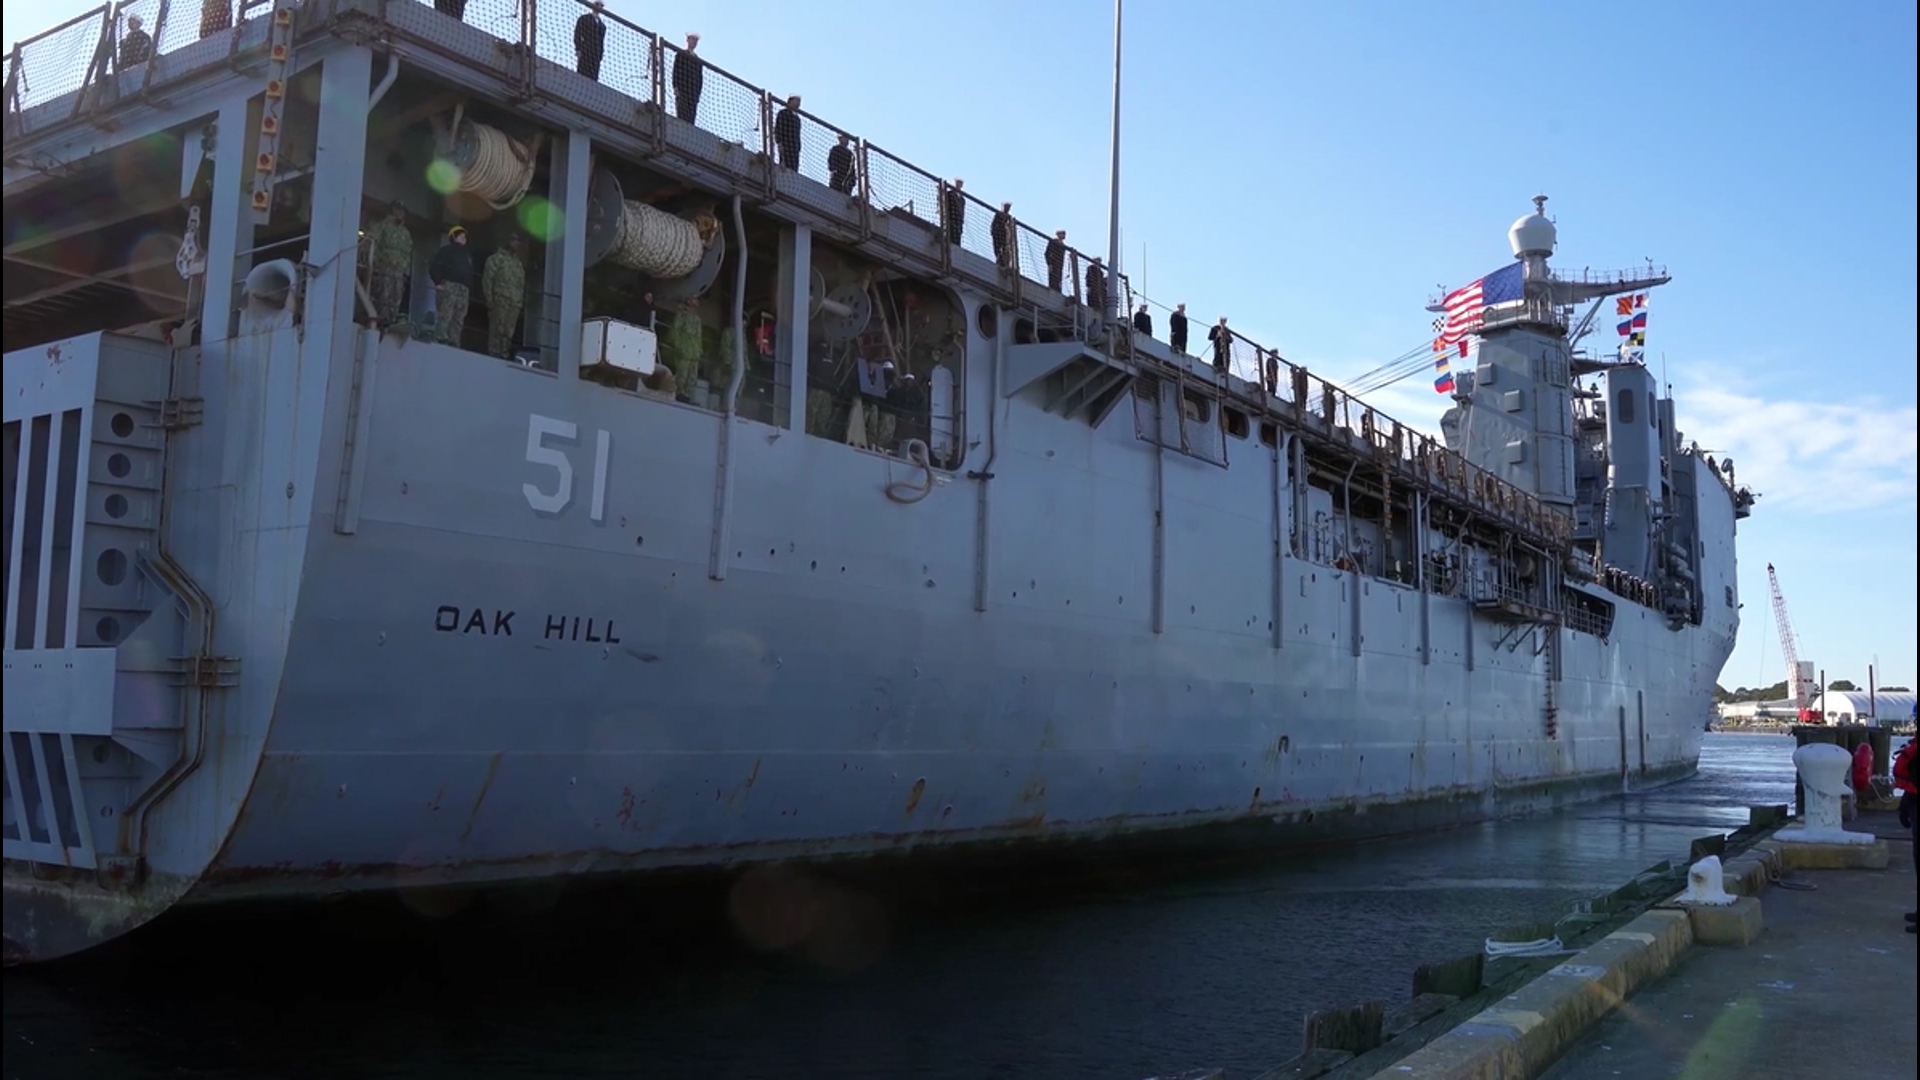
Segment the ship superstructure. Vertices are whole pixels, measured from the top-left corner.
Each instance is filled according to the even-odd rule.
[[[574,54],[577,3],[284,1],[243,5],[232,28],[173,30],[166,5],[120,4],[13,49],[6,109],[6,944],[10,958],[63,956],[136,927],[174,904],[939,849],[1138,842],[1285,844],[1435,827],[1688,774],[1738,621],[1733,526],[1752,500],[1675,432],[1672,406],[1642,366],[1584,360],[1568,342],[1573,304],[1659,282],[1635,275],[1577,283],[1549,272],[1554,228],[1537,209],[1510,234],[1527,279],[1523,304],[1488,315],[1443,445],[1242,338],[1227,372],[1129,328],[1130,282],[970,194],[687,55],[686,47],[602,13],[594,63]],[[68,90],[47,55],[80,55]]]

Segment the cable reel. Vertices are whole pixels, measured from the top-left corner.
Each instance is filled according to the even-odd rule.
[[[869,291],[859,282],[850,282],[829,290],[823,273],[816,268],[811,271],[809,285],[809,321],[830,346],[840,346],[852,341],[865,331],[872,320],[873,306]]]

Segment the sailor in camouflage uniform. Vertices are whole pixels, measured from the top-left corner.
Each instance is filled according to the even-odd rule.
[[[484,263],[481,281],[481,291],[488,305],[488,350],[490,354],[503,359],[510,359],[515,329],[523,307],[525,290],[525,269],[522,261],[523,239],[518,233],[510,238],[506,248],[498,250]]]
[[[697,298],[689,297],[682,301],[670,325],[662,344],[667,366],[673,371],[681,398],[689,401],[696,390],[696,382],[703,366],[705,347],[704,326],[699,315]]]
[[[398,200],[391,205],[389,217],[375,224],[370,231],[371,249],[371,292],[379,324],[385,328],[401,321],[404,315],[406,288],[412,262],[413,240],[406,224],[404,206]]]

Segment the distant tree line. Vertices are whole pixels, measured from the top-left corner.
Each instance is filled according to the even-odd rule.
[[[1787,680],[1782,680],[1768,686],[1755,688],[1741,687],[1731,691],[1717,685],[1714,694],[1716,703],[1723,704],[1787,700],[1789,694]],[[1847,679],[1837,679],[1829,682],[1828,689],[1836,692],[1859,691],[1864,689]],[[1891,693],[1907,693],[1912,692],[1906,686],[1889,686],[1877,687],[1878,692]]]
[[[1788,695],[1788,685],[1785,679],[1765,687],[1751,688],[1743,686],[1731,691],[1719,686],[1715,688],[1715,702],[1721,704],[1785,700]]]

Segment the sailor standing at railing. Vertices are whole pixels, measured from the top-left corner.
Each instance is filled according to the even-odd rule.
[[[1066,229],[1056,230],[1053,238],[1047,244],[1044,250],[1044,260],[1047,267],[1049,289],[1058,292],[1063,291],[1064,266],[1066,255]]]
[[[1132,324],[1134,331],[1138,334],[1149,338],[1153,337],[1153,320],[1147,303],[1142,300],[1133,316]]]
[[[511,236],[505,248],[496,251],[486,262],[482,272],[481,291],[488,305],[488,353],[503,360],[511,357],[514,336],[524,302],[525,270],[522,259],[523,237],[517,233]]]
[[[802,146],[802,128],[800,116],[801,99],[800,95],[791,95],[775,117],[773,127],[774,142],[779,165],[791,171],[798,171]]]
[[[850,144],[851,138],[847,133],[841,133],[835,146],[828,151],[827,161],[830,189],[843,194],[852,194],[855,186],[855,158]]]
[[[675,93],[675,112],[680,120],[695,124],[704,80],[704,61],[695,54],[700,38],[698,33],[688,33],[685,38],[685,49],[675,55],[672,67],[671,78]]]
[[[117,69],[122,71],[144,62],[152,55],[152,38],[143,28],[143,20],[139,14],[129,14],[125,21],[127,28],[119,43]]]
[[[944,194],[943,217],[946,236],[950,244],[958,246],[962,243],[966,205],[965,198],[963,194],[964,180],[955,178]]]
[[[374,225],[369,234],[370,246],[371,291],[377,319],[382,327],[392,326],[401,320],[413,254],[413,240],[406,223],[406,212],[403,204],[396,200],[390,207],[388,217]]]
[[[990,232],[997,265],[1004,271],[1018,272],[1018,254],[1016,240],[1016,225],[1011,210],[1011,202],[1005,202],[992,218]]]
[[[429,266],[429,276],[435,286],[438,314],[436,332],[439,341],[460,348],[473,276],[472,258],[465,229],[457,225],[449,229],[447,242],[434,255]]]
[[[1180,303],[1170,315],[1168,325],[1170,337],[1169,342],[1175,354],[1185,355],[1188,343],[1188,322],[1185,303]]]
[[[1085,273],[1085,304],[1094,311],[1103,319],[1110,317],[1108,306],[1108,285],[1105,272],[1098,257],[1093,257],[1090,262]]]
[[[1215,327],[1210,329],[1208,337],[1214,351],[1213,365],[1218,372],[1227,373],[1231,369],[1233,333],[1229,330],[1227,317],[1222,316]]]
[[[603,57],[607,28],[601,16],[604,6],[603,0],[593,0],[589,9],[576,20],[573,37],[576,54],[576,69],[579,74],[597,81]]]

